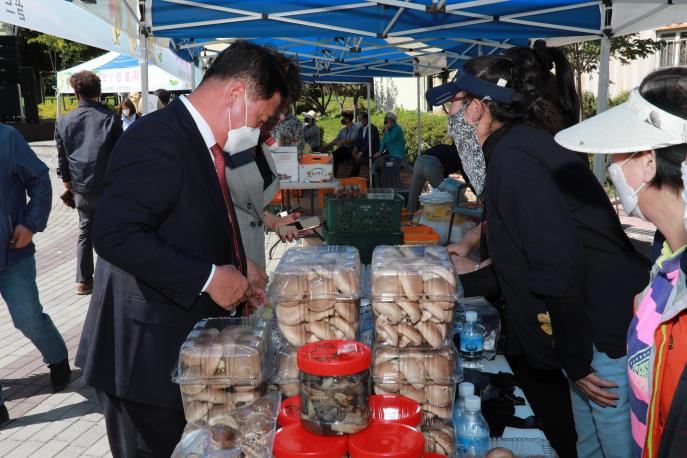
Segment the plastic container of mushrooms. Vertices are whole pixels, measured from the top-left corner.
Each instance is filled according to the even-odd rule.
[[[358,337],[360,298],[360,258],[356,248],[344,246],[317,246],[315,247],[292,248],[287,251],[275,271],[271,291],[272,301],[280,334],[289,345],[297,348],[307,343],[325,340],[354,340]]]
[[[277,349],[276,354],[276,368],[271,382],[278,387],[281,393],[283,398],[290,398],[299,394],[300,385],[298,368],[297,363],[297,349],[288,345],[280,344]]]
[[[207,424],[213,418],[259,399],[262,395],[264,382],[270,378],[273,365],[273,349],[269,322],[261,318],[261,314],[257,313],[251,317],[241,318],[210,318],[202,320],[196,324],[181,347],[178,362],[172,374],[172,380],[179,384],[187,423],[200,425]]]
[[[404,348],[440,348],[450,344],[452,339],[456,282],[456,275],[453,265],[445,248],[436,246],[380,246],[375,249],[371,266],[372,304],[375,344],[393,346]]]
[[[454,448],[452,415],[456,384],[463,378],[458,353],[452,345],[439,349],[403,349],[396,347],[376,346],[373,358],[373,391],[377,394],[399,394],[415,401],[420,404],[422,411],[422,422],[420,428],[425,438],[425,451],[453,456]]]
[[[329,436],[357,433],[367,428],[373,419],[370,404],[371,376],[370,372],[371,352],[368,346],[356,341],[332,340],[314,342],[301,347],[298,351],[297,359],[300,381],[301,423],[304,428],[312,433]]]

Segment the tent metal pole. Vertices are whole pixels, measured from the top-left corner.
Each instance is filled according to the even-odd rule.
[[[57,104],[56,111],[56,121],[60,122],[59,121],[61,117],[62,107],[62,101],[61,99],[62,95],[59,90],[59,85],[56,89],[56,106]]]
[[[368,134],[367,132],[368,140],[368,150],[369,172],[369,180],[370,178],[369,186],[373,188],[372,175],[372,157],[373,153],[372,149],[371,128],[371,91],[370,82],[366,83],[367,97],[367,108],[368,122],[367,126]]]
[[[148,113],[148,59],[147,38],[145,33],[141,33],[139,36],[139,43],[140,53],[139,60],[141,79],[141,112],[143,116]]]
[[[418,142],[417,140],[418,158],[421,153],[421,143],[422,139],[421,126],[421,107],[420,109],[421,100],[420,93],[421,77],[417,75],[417,130]]]
[[[197,58],[194,57],[191,62],[191,91],[195,90],[196,86],[196,71],[195,73],[196,68],[196,64]]]
[[[610,62],[611,37],[606,34],[601,37],[600,51],[599,72],[598,76],[597,107],[597,113],[600,113],[608,109],[609,70]],[[605,183],[606,171],[606,155],[596,154],[593,157],[593,172],[597,179],[602,185]]]

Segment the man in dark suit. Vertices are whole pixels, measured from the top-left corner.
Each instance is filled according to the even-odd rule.
[[[350,177],[355,177],[359,176],[362,164],[370,157],[370,142],[368,138],[368,114],[365,112],[359,112],[358,119],[361,126],[359,130],[357,141],[352,153],[353,162],[353,166],[350,173]],[[378,128],[374,124],[370,124],[372,153],[373,154],[379,150],[380,140]]]
[[[185,427],[179,388],[170,381],[170,373],[177,359],[180,346],[195,323],[203,318],[241,313],[243,300],[264,299],[264,291],[257,291],[254,266],[247,262],[224,174],[226,153],[235,154],[255,146],[258,137],[252,134],[273,115],[288,92],[280,69],[267,49],[244,42],[234,43],[217,57],[196,91],[141,119],[128,130],[114,150],[107,170],[105,191],[100,201],[94,228],[94,244],[99,257],[95,276],[96,282],[77,357],[86,383],[94,388],[105,417],[111,450],[115,457],[170,456]]]

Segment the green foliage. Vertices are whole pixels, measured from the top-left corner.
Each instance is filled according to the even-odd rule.
[[[44,103],[38,105],[39,117],[41,119],[56,119],[57,107],[57,102],[56,97],[44,97]],[[76,108],[78,104],[75,96],[62,96],[63,103],[62,112],[64,114]],[[111,110],[115,111],[117,106],[116,97],[110,96],[105,98],[104,103]]]
[[[586,119],[596,115],[597,109],[597,100],[593,93],[589,91],[584,91],[582,99],[582,113],[583,119]]]
[[[69,66],[74,63],[80,61],[88,50],[88,46],[51,35],[45,34],[39,34],[26,40],[29,45],[36,45],[42,48],[44,53],[48,54],[54,71],[60,70]]]
[[[619,36],[611,38],[611,55],[621,61],[621,63],[626,64],[632,61],[648,57],[661,49],[665,46],[665,42],[661,40],[647,39],[638,38],[637,34]],[[563,46],[562,48],[576,73],[588,73],[598,70],[600,54],[600,39]]]
[[[597,114],[597,98],[589,91],[585,91],[583,95],[583,101],[582,105],[583,119],[589,118]],[[619,105],[627,101],[629,97],[629,91],[623,91],[616,96],[612,98],[610,98],[608,104],[609,108]]]
[[[627,101],[629,97],[630,93],[629,91],[623,91],[614,97],[609,99],[609,107],[613,107],[621,104]]]
[[[421,117],[422,151],[441,143],[450,144],[451,141],[447,134],[447,120],[445,115],[422,112]],[[408,159],[412,164],[417,158],[417,111],[397,110],[398,118],[397,123],[403,128],[408,155]],[[318,124],[324,131],[324,142],[326,143],[334,139],[341,128],[340,118],[336,116],[318,119]],[[380,140],[383,135],[383,123],[384,113],[372,113],[371,120],[373,125],[377,126],[380,132]]]

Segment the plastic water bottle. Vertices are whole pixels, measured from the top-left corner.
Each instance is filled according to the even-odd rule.
[[[458,387],[459,395],[456,401],[453,412],[453,424],[456,429],[460,420],[464,412],[465,408],[465,399],[467,396],[474,395],[474,384],[470,382],[461,382]]]
[[[483,359],[484,337],[485,331],[484,327],[477,323],[477,313],[474,311],[469,311],[465,313],[466,321],[460,336],[460,355],[463,367],[471,369],[481,369],[483,365]]]
[[[489,427],[481,412],[481,399],[477,396],[471,395],[466,397],[465,402],[465,411],[461,417],[457,429],[457,452],[459,457],[466,458],[474,458],[483,457],[489,451]]]

